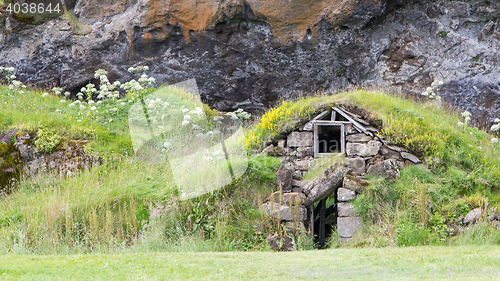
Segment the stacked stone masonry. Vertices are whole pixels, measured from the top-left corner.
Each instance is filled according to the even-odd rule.
[[[346,159],[342,164],[335,164],[319,177],[310,181],[303,180],[304,175],[314,165],[314,142],[318,141],[313,133],[314,123],[319,120],[314,120],[288,134],[286,138],[277,140],[263,150],[263,154],[280,157],[283,163],[277,174],[277,191],[266,198],[261,210],[285,222],[298,222],[311,230],[311,213],[306,210],[315,203],[332,195],[336,195],[336,214],[337,232],[341,241],[348,241],[362,225],[361,219],[356,213],[352,202],[367,187],[369,183],[364,176],[368,174],[384,176],[391,181],[399,177],[401,169],[409,165],[421,164],[420,159],[405,148],[394,144],[377,135],[378,131],[366,121],[360,117],[343,110],[357,124],[343,121]],[[322,113],[323,117],[331,115]]]

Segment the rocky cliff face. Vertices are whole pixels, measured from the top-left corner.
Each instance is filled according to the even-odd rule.
[[[225,1],[203,0],[124,0],[113,1],[78,0],[65,2],[66,7],[76,15],[79,21],[93,28],[87,35],[76,35],[74,28],[67,20],[54,19],[35,26],[21,23],[12,17],[0,16],[2,34],[0,38],[0,65],[16,66],[21,81],[42,86],[55,83],[69,90],[76,90],[93,79],[93,72],[100,68],[108,69],[111,79],[132,79],[126,68],[137,65],[148,65],[154,77],[161,83],[174,83],[196,77],[204,101],[221,110],[231,110],[239,108],[254,112],[261,112],[277,100],[320,90],[335,91],[363,86],[376,87],[418,94],[435,79],[443,80],[445,84],[440,94],[445,100],[455,106],[470,110],[478,122],[485,125],[500,115],[499,53],[500,47],[500,1],[447,1],[347,0],[293,1],[231,0]]]

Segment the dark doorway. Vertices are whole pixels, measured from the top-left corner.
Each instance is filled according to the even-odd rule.
[[[320,125],[318,128],[318,153],[338,153],[342,152],[342,131],[341,126],[324,126]]]

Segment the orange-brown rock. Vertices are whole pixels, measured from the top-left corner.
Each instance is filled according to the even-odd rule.
[[[332,28],[336,28],[349,21],[364,18],[362,14],[367,13],[375,14],[382,11],[384,5],[382,0],[373,1],[367,0],[321,0],[317,1],[305,0],[234,0],[226,1],[204,0],[150,0],[148,4],[148,10],[144,19],[144,25],[154,29],[166,31],[165,27],[167,24],[181,27],[184,36],[189,42],[189,31],[197,32],[209,29],[226,17],[231,19],[240,13],[246,4],[256,18],[269,24],[274,35],[280,42],[300,41],[304,38],[309,30],[313,37],[319,32],[319,22],[324,21]]]

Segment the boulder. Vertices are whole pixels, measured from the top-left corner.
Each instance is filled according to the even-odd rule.
[[[369,184],[370,183],[366,180],[360,179],[354,176],[350,175],[346,175],[344,178],[342,186],[344,187],[342,188],[348,189],[357,193],[358,194],[362,193],[364,190]]]
[[[272,201],[276,203],[280,203],[280,200],[282,205],[286,205],[291,206],[289,205],[295,206],[300,205],[305,201],[306,197],[303,193],[291,192],[282,194],[278,191],[272,194],[268,197],[266,201]]]
[[[326,170],[323,176],[313,181],[309,182],[303,186],[303,192],[307,195],[307,199],[304,203],[305,206],[309,206],[315,202],[325,198],[329,196],[334,192],[340,187],[344,178],[349,170],[347,167],[342,166],[338,164],[334,164],[334,165]]]
[[[466,225],[473,224],[479,221],[482,215],[482,210],[479,208],[475,208],[477,209],[474,209],[467,214],[463,220],[463,223]]]
[[[307,212],[303,206],[298,207],[294,206],[282,205],[272,202],[267,202],[261,205],[261,210],[271,216],[278,218],[282,221],[302,221],[306,220],[306,216]]]
[[[293,179],[292,182],[292,187],[303,187],[304,183],[305,184],[304,182]]]
[[[371,175],[378,175],[386,177],[390,180],[396,179],[400,176],[400,172],[395,161],[393,159],[390,159],[383,161],[374,165],[369,166],[367,173]]]
[[[358,143],[348,142],[346,145],[346,152],[347,156],[351,157],[356,156],[365,157],[369,157],[377,155],[382,144],[380,141],[376,141],[372,140],[367,143]]]
[[[303,177],[303,173],[304,175],[303,171],[299,170],[295,170],[293,173],[292,178],[296,180],[301,180]]]
[[[345,217],[356,216],[355,209],[354,205],[351,203],[342,203],[338,202],[337,205],[338,216],[341,217]]]
[[[306,157],[309,156],[313,156],[314,154],[314,152],[313,147],[298,147],[296,150],[296,156],[300,158]]]
[[[401,156],[400,152],[390,149],[387,145],[383,145],[380,150],[380,154],[384,156],[385,158],[390,159],[399,160],[403,160]]]
[[[277,234],[276,234],[266,238],[267,242],[268,242],[270,247],[275,251],[294,251],[295,249],[295,242],[293,236],[285,236]]]
[[[358,134],[353,134],[346,136],[346,141],[349,142],[357,142],[366,143],[374,139],[370,136],[363,133],[356,133]]]
[[[281,169],[283,170],[279,170],[276,175],[276,181],[278,189],[279,190],[284,190],[282,191],[291,190],[292,188],[292,170],[286,169]]]
[[[337,220],[337,232],[340,238],[350,238],[360,229],[362,225],[362,221],[360,217],[354,216],[352,217],[338,217]]]
[[[311,132],[293,132],[288,135],[287,142],[288,147],[312,147],[313,145],[313,133]]]
[[[385,157],[380,155],[376,155],[378,156],[375,156],[371,158],[366,161],[367,165],[373,165],[381,162],[385,160]]]
[[[296,160],[294,161],[295,169],[303,171],[306,171],[310,169],[311,167],[312,161],[308,160]]]
[[[394,151],[397,152],[407,152],[407,149],[403,147],[389,144],[387,143],[386,145],[389,149]]]
[[[339,188],[337,192],[337,201],[341,202],[345,202],[350,201],[356,198],[356,194],[354,191],[347,189],[343,188]]]
[[[351,174],[356,175],[361,175],[366,173],[366,164],[364,158],[358,157],[354,158],[348,158],[347,160],[348,166],[351,170]]]
[[[281,148],[285,148],[286,144],[286,140],[278,140],[277,145],[277,147]]]
[[[491,222],[492,221],[499,221],[500,219],[500,215],[495,213],[493,214],[489,216],[488,216],[487,220]]]
[[[416,156],[410,153],[405,152],[401,152],[401,157],[404,159],[411,161],[413,163],[417,164],[422,163],[420,159]]]

